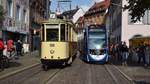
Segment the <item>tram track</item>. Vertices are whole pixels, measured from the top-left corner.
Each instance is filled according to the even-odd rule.
[[[30,66],[26,67],[25,67],[21,69],[19,69],[15,71],[13,71],[9,73],[5,74],[1,76],[0,77],[0,81],[6,78],[8,78],[14,75],[25,71],[29,69],[40,65],[40,63],[37,63]]]
[[[115,84],[121,84],[119,83],[124,84],[133,84],[135,83],[126,76],[126,75],[116,68],[116,66],[112,65],[104,65],[104,66],[112,78],[114,80]]]
[[[40,64],[34,67],[32,67],[23,71],[21,71],[18,73],[10,76],[0,81],[0,84],[55,84],[57,83],[62,84],[66,83],[64,84],[95,84],[99,83],[104,84],[135,84],[128,80],[112,65],[102,65],[90,64],[86,64],[80,61],[81,60],[76,60],[73,64],[73,66],[71,67],[66,67],[62,69],[63,68],[52,68],[52,67],[47,71],[43,71]]]
[[[116,84],[119,84],[117,80],[111,71],[110,69],[109,71],[109,69],[105,64],[104,67],[108,72]]]
[[[57,75],[61,70],[62,69],[60,69],[56,70],[55,72],[52,72],[54,73],[50,75],[48,79],[44,84],[50,84],[50,83]]]
[[[56,78],[54,77],[63,69],[49,69],[48,71],[44,71],[42,70],[38,73],[23,81],[22,82],[21,84],[49,84],[50,81],[54,79],[52,78]]]
[[[117,70],[116,67],[112,65],[105,65],[107,64],[103,65],[89,64],[88,65],[90,73],[88,73],[90,77],[89,78],[89,79],[87,80],[91,82],[87,84],[95,84],[99,82],[103,84],[103,83],[106,84],[134,84],[133,81],[129,80],[119,71],[118,72],[118,68]],[[90,75],[91,74],[93,75]]]
[[[96,83],[95,81],[103,83],[112,84],[134,84],[133,81],[132,81],[128,79],[119,71],[118,70],[115,66],[111,65],[100,65],[90,64],[85,65],[88,67],[87,71],[85,71],[89,74],[86,75],[88,79],[87,82],[87,84],[96,84]],[[52,74],[51,75],[49,78],[49,81],[44,84],[51,84],[51,83],[54,79],[58,77],[58,75],[61,70],[58,70]],[[99,71],[99,76],[97,72]]]
[[[13,72],[8,75],[7,75],[2,78],[1,77],[0,84],[21,84],[22,82],[23,81],[27,79],[28,78],[29,78],[34,75],[40,72],[42,70],[38,68],[40,68],[40,64],[35,64],[37,65],[34,65],[30,67],[28,67],[24,69],[24,68]]]
[[[41,67],[41,64],[37,64],[37,65],[31,67],[25,68],[27,69],[20,70],[17,72],[11,74],[2,78],[1,77],[0,84],[48,84],[50,80],[52,80],[56,75],[57,74],[63,69],[54,68],[53,70],[53,68],[48,70],[49,71],[43,71]]]

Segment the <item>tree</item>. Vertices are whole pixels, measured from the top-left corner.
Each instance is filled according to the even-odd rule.
[[[4,7],[0,5],[0,24],[2,24],[2,23],[5,18],[5,12],[3,8]]]
[[[150,10],[150,0],[128,0],[126,1],[130,4],[124,6],[125,11],[127,8],[129,10],[129,14],[131,15],[132,22],[136,22],[141,20],[141,17],[143,17],[145,13],[146,10]]]

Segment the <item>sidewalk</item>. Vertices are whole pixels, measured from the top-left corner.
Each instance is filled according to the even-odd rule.
[[[127,66],[123,66],[119,64],[113,64],[117,67],[115,68],[119,68],[117,69],[122,73],[123,73],[124,76],[129,80],[131,80],[135,82],[135,84],[150,84],[150,66],[146,67],[143,66],[143,64],[140,64],[140,65],[134,62],[135,63],[128,63],[128,65]]]
[[[31,66],[33,66],[40,63],[40,58],[38,54],[38,51],[36,51],[29,53],[25,54],[18,59],[14,59],[10,60],[10,66],[9,67],[4,69],[4,71],[0,71],[0,79],[9,75],[17,72],[18,71],[25,69]]]

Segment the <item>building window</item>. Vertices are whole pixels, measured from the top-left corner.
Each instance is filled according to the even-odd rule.
[[[21,12],[20,10],[20,6],[17,5],[16,8],[16,18],[19,22],[20,18]]]
[[[8,16],[12,17],[13,13],[13,5],[12,0],[7,0],[7,12]]]
[[[27,15],[26,17],[27,13],[26,15],[26,10],[23,10],[23,22],[26,23],[27,21]]]
[[[144,17],[141,17],[141,21],[140,21],[134,22],[136,23],[131,22],[131,17],[128,13],[128,24],[141,24],[150,25],[150,10],[147,10],[145,13]]]
[[[142,20],[143,23],[146,24],[150,25],[150,10],[147,10],[145,13],[145,14]]]

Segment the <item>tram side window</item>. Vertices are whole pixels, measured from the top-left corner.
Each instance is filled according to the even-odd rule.
[[[61,41],[65,41],[65,24],[61,24]]]
[[[67,42],[68,40],[68,26],[67,24],[66,33],[66,38],[65,36]]]
[[[42,25],[42,29],[41,36],[41,40],[44,41],[44,34],[45,36],[44,31],[44,25]]]
[[[69,38],[68,36],[70,42],[71,40],[71,26],[69,26]]]
[[[58,41],[58,36],[59,38],[58,34],[59,36],[58,31],[58,29],[46,29],[46,40],[49,41]]]

